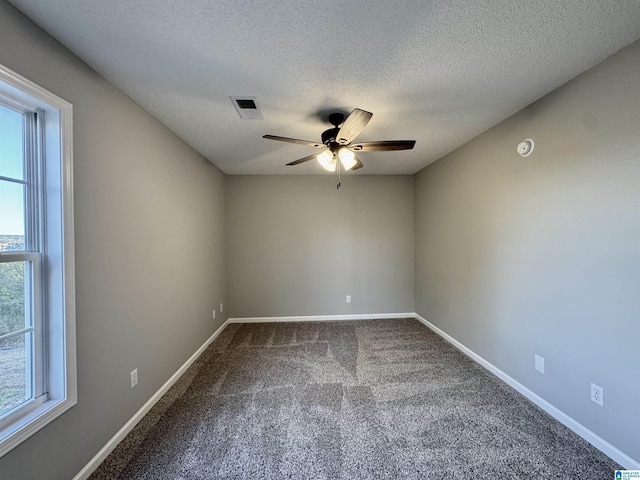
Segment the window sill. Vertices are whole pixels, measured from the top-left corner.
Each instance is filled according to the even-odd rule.
[[[32,435],[50,423],[72,407],[77,403],[76,399],[68,399],[52,399],[46,401],[33,410],[28,413],[23,417],[17,420],[0,432],[0,458],[12,449]]]

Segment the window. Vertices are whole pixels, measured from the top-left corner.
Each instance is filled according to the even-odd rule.
[[[71,144],[71,105],[0,65],[0,457],[54,419],[76,403],[75,348],[75,310]]]

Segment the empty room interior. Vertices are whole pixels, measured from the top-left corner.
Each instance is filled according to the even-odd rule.
[[[638,0],[496,1],[328,2],[20,0],[0,1],[0,480],[375,478],[613,478],[618,470],[640,471],[640,6]],[[15,295],[10,273],[21,271]]]

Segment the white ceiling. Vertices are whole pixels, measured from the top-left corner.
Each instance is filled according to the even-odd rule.
[[[8,0],[211,161],[227,174],[324,174],[317,161],[290,168],[283,164],[314,152],[308,147],[261,139],[263,133],[319,141],[321,132],[330,127],[325,116],[334,111],[350,112],[356,106],[375,113],[358,141],[413,139],[418,141],[413,151],[363,153],[359,155],[366,167],[353,174],[412,174],[639,38],[640,34],[640,0],[484,0],[410,1],[354,0]],[[263,120],[242,120],[235,110],[228,96],[256,96]]]

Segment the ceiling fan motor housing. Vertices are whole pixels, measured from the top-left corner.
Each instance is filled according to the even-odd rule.
[[[331,123],[334,127],[323,132],[321,137],[322,139],[322,143],[326,145],[331,148],[331,144],[335,143],[338,133],[340,129],[339,126],[343,123],[345,118],[342,113],[333,113],[328,116],[329,123]]]
[[[327,145],[332,142],[334,142],[337,135],[339,131],[339,127],[334,127],[336,128],[329,129],[323,132],[321,137],[322,139],[322,143],[326,145]]]

